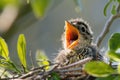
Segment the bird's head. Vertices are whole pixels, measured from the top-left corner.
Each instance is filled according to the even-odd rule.
[[[73,20],[65,21],[65,30],[63,38],[63,44],[65,49],[75,50],[75,49],[79,48],[84,47],[91,44],[93,38],[92,33],[92,32],[89,25],[88,24],[88,23],[81,19],[71,19]]]

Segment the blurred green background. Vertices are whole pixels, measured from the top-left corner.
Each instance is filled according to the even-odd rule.
[[[25,36],[27,41],[27,56],[28,62],[30,62],[30,58],[29,54],[30,52],[32,53],[32,57],[35,58],[36,50],[41,49],[39,50],[44,50],[47,55],[51,60],[54,59],[54,58],[60,49],[62,49],[61,36],[64,31],[64,21],[73,18],[82,18],[88,22],[89,22],[90,25],[94,33],[94,42],[99,34],[101,33],[104,26],[110,15],[109,9],[108,8],[107,17],[104,16],[103,11],[105,5],[107,1],[108,0],[1,0],[0,3],[0,22],[1,20],[0,27],[0,31],[1,35],[6,41],[8,45],[10,53],[11,59],[13,59],[17,62],[18,59],[17,54],[17,50],[16,48],[18,35],[22,33],[26,35]],[[108,39],[113,32],[120,32],[120,24],[119,20],[116,20],[112,25],[110,32],[106,37],[101,46],[103,46],[100,48],[104,48],[107,49],[107,43]],[[5,16],[1,17],[3,13],[8,15],[7,17]],[[12,8],[11,6],[12,4]]]

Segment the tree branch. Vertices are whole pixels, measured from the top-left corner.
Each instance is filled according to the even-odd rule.
[[[65,76],[69,76],[73,74],[68,74],[66,73],[70,72],[74,72],[79,70],[82,69],[78,67],[78,68],[71,69],[67,69],[77,65],[81,65],[81,66],[86,63],[90,61],[91,60],[93,59],[90,57],[88,57],[82,60],[79,60],[79,61],[65,66],[60,68],[58,68],[58,64],[54,64],[53,68],[48,71],[45,71],[44,68],[46,66],[40,67],[36,67],[38,68],[33,69],[29,72],[20,76],[21,77],[17,77],[15,78],[15,77],[11,79],[30,79],[31,79],[39,77],[39,79],[42,79],[47,77],[53,73],[54,72],[58,73],[59,74]],[[78,72],[80,73],[78,73],[72,75],[75,76],[80,75],[83,73]],[[1,79],[5,79],[7,78],[3,78]],[[12,78],[8,78],[10,79]]]
[[[92,57],[87,57],[87,58],[80,60],[76,62],[63,67],[59,68],[60,69],[65,69],[78,65],[82,65],[90,61],[91,59],[92,61]]]
[[[106,35],[109,31],[110,28],[112,24],[115,19],[120,18],[120,4],[119,4],[116,11],[117,11],[117,14],[116,15],[112,15],[108,20],[106,23],[102,32],[98,37],[96,41],[96,44],[99,48],[101,43],[102,42]]]
[[[120,3],[117,8],[117,12],[119,15],[120,9]]]

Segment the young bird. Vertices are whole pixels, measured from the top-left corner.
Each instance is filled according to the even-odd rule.
[[[59,55],[55,58],[55,62],[61,65],[58,67],[60,67],[76,62],[87,57],[92,57],[94,61],[95,60],[102,60],[102,56],[98,53],[98,50],[97,50],[95,45],[92,43],[93,37],[93,32],[92,32],[90,27],[88,23],[82,19],[80,18],[81,19],[76,18],[78,19],[72,19],[68,21],[65,21],[65,32],[63,34],[62,38],[63,46],[63,50],[62,50],[57,54]]]

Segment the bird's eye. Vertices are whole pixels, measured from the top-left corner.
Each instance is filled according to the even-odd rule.
[[[85,27],[81,27],[81,31],[83,32],[87,32],[86,31]]]

